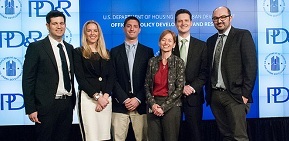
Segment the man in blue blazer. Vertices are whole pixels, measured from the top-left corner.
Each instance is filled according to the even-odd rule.
[[[234,28],[231,24],[232,18],[230,9],[224,6],[214,9],[212,17],[215,28],[219,31],[217,33],[207,39],[208,54],[209,74],[208,82],[206,85],[206,99],[211,108],[224,141],[238,140],[239,141],[248,141],[249,139],[247,133],[246,115],[249,109],[249,103],[253,103],[252,94],[257,73],[257,63],[256,48],[250,32],[247,30]]]
[[[34,42],[29,45],[26,52],[23,70],[22,84],[26,114],[28,114],[30,120],[35,123],[36,129],[36,140],[47,141],[65,141],[69,140],[70,126],[71,128],[73,117],[73,110],[75,103],[74,79],[74,74],[72,54],[73,46],[62,40],[66,26],[65,20],[65,15],[61,12],[55,10],[48,13],[46,17],[46,24],[49,34],[47,37],[39,41]]]
[[[207,50],[205,42],[195,38],[190,35],[190,29],[192,25],[192,14],[186,9],[179,9],[175,14],[175,24],[178,31],[177,43],[175,48],[172,53],[180,57],[184,60],[186,68],[185,71],[185,78],[186,76],[185,85],[183,90],[182,103],[182,108],[185,116],[185,120],[181,130],[180,137],[181,140],[196,141],[201,141],[202,134],[201,133],[201,127],[203,112],[204,94],[203,87],[207,79]]]
[[[130,121],[132,124],[133,130],[137,141],[147,140],[147,129],[146,106],[146,96],[144,86],[148,61],[153,56],[153,52],[152,48],[147,47],[143,45],[138,42],[138,35],[141,31],[140,26],[140,21],[136,17],[130,16],[125,19],[123,28],[125,35],[125,42],[118,46],[111,49],[111,57],[116,74],[116,83],[113,90],[112,99],[112,133],[114,141],[125,141],[128,131]]]

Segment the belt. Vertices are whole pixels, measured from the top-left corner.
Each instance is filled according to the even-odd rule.
[[[223,88],[219,88],[215,87],[217,88],[212,88],[212,90],[221,91],[225,91],[227,90]]]
[[[71,96],[66,95],[62,95],[60,96],[55,96],[55,99],[66,99]]]

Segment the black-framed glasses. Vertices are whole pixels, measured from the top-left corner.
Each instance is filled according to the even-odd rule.
[[[226,18],[232,16],[230,15],[223,15],[219,17],[214,17],[212,18],[213,22],[217,22],[220,18],[221,21],[224,21]]]

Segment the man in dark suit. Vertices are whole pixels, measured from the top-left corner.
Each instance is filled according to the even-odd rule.
[[[61,12],[55,10],[48,13],[46,17],[46,25],[49,32],[48,36],[42,40],[31,43],[27,49],[24,62],[22,84],[26,114],[28,114],[30,120],[36,124],[36,130],[37,140],[46,141],[64,141],[69,140],[70,126],[71,128],[73,117],[73,109],[75,104],[74,77],[73,63],[72,54],[73,46],[62,40],[65,31],[66,25],[65,15]]]
[[[182,127],[180,135],[181,140],[201,141],[201,127],[203,111],[204,96],[203,87],[205,84],[207,76],[206,77],[207,71],[207,51],[205,42],[195,38],[190,35],[190,29],[192,25],[192,14],[188,10],[184,9],[179,9],[175,14],[175,25],[178,31],[177,43],[175,48],[172,53],[182,58],[185,62],[186,69],[185,74],[186,79],[185,84],[183,91],[182,103],[183,105],[183,110],[185,117],[185,122]]]
[[[255,82],[257,71],[257,61],[255,45],[250,32],[247,30],[234,28],[231,24],[232,19],[231,12],[227,7],[222,6],[214,9],[212,17],[214,25],[219,32],[208,38],[207,42],[208,52],[209,76],[208,82],[206,85],[206,98],[208,105],[209,103],[224,141],[230,141],[234,140],[243,141],[248,141],[246,121],[246,115],[249,109],[249,103],[253,103],[252,97],[252,93]]]
[[[133,130],[137,141],[147,140],[147,129],[146,106],[146,96],[144,86],[146,72],[148,61],[153,55],[153,50],[150,48],[143,45],[138,42],[138,35],[141,31],[140,26],[140,21],[135,17],[131,16],[125,19],[123,28],[125,35],[125,42],[118,46],[111,49],[111,57],[116,74],[116,83],[113,90],[112,98],[112,133],[114,141],[125,141],[128,131],[130,121],[132,124]]]

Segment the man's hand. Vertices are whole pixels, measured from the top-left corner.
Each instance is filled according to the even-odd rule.
[[[244,104],[247,104],[248,100],[246,97],[242,96],[242,97]]]
[[[134,98],[127,99],[124,104],[125,104],[125,107],[130,111],[134,111],[139,105],[140,104],[138,100],[134,97]]]
[[[183,90],[183,94],[186,94],[184,95],[188,96],[192,94],[195,93],[195,89],[189,85],[185,85]]]
[[[39,121],[37,115],[38,117],[38,112],[36,112],[38,111],[34,112],[28,115],[29,119],[33,122],[41,124],[40,123],[42,122]]]

